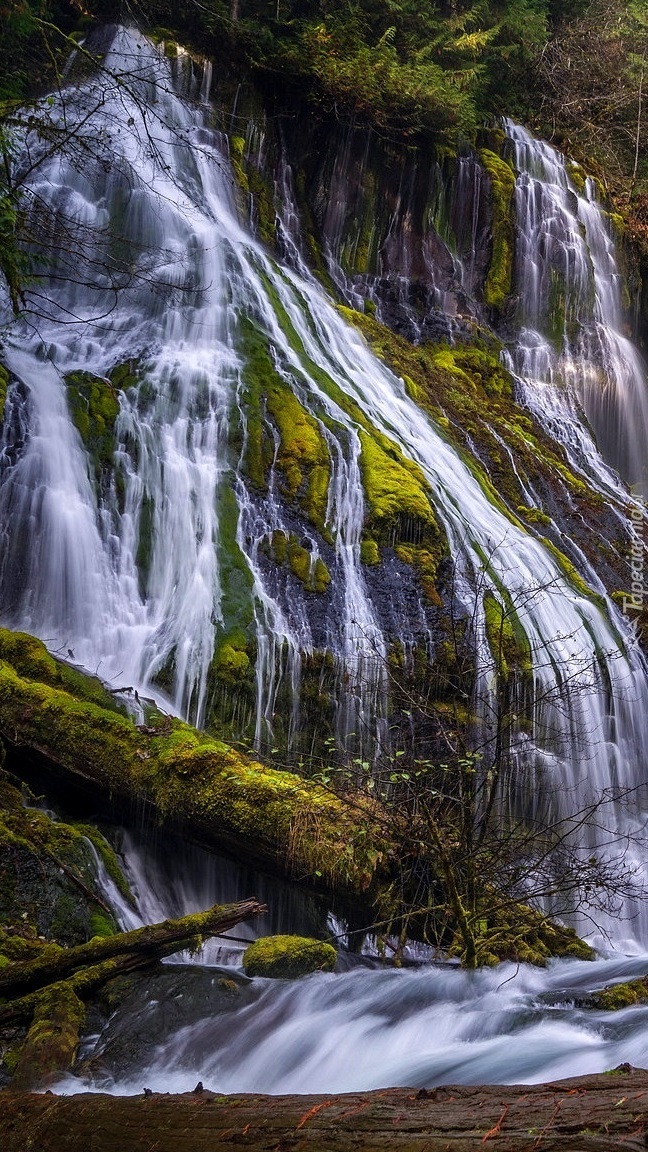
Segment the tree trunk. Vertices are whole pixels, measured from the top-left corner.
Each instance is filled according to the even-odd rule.
[[[113,937],[92,940],[86,944],[67,949],[52,945],[44,951],[44,955],[25,962],[15,962],[3,969],[0,978],[0,997],[6,1000],[14,1000],[20,996],[26,1004],[30,999],[28,993],[35,993],[47,985],[67,979],[82,970],[80,984],[87,982],[90,970],[100,967],[109,974],[104,977],[147,964],[181,949],[197,938],[206,938],[223,933],[245,920],[251,919],[265,911],[265,907],[252,898],[245,901],[228,905],[216,905],[207,911],[118,934]],[[0,1021],[5,1020],[12,1008],[11,1004],[0,1012]],[[125,961],[120,969],[118,957]]]
[[[648,1120],[648,1072],[622,1067],[617,1073],[583,1077],[548,1085],[496,1086],[446,1086],[433,1089],[397,1089],[332,1096],[221,1096],[204,1090],[178,1096],[155,1094],[125,1098],[96,1095],[65,1097],[0,1093],[0,1145],[4,1152],[23,1152],[27,1147],[43,1152],[157,1152],[224,1152],[228,1148],[260,1152],[289,1148],[307,1152],[448,1152],[474,1152],[481,1148],[495,1152],[645,1152],[645,1131]]]

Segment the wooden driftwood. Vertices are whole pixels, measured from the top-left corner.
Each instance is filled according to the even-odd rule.
[[[0,1094],[0,1145],[4,1152],[23,1152],[27,1147],[43,1152],[154,1152],[212,1152],[243,1148],[253,1152],[352,1152],[477,1152],[533,1152],[645,1152],[648,1115],[648,1072],[625,1068],[617,1072],[534,1086],[440,1087],[432,1090],[398,1089],[330,1096],[222,1096],[203,1091],[177,1096],[152,1094],[126,1098],[92,1095],[69,1097],[19,1095],[11,1092]]]

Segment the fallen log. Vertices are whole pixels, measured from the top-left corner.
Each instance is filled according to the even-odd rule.
[[[329,1096],[224,1096],[202,1091],[176,1096],[146,1093],[137,1097],[28,1095],[7,1092],[0,1095],[0,1143],[4,1152],[23,1152],[26,1147],[45,1152],[146,1152],[211,1152],[244,1147],[251,1152],[269,1152],[288,1148],[297,1152],[385,1152],[472,1152],[481,1147],[486,1152],[613,1152],[645,1152],[648,1117],[648,1072],[623,1066],[617,1072],[538,1085],[500,1086],[444,1086],[429,1090],[397,1089]]]
[[[216,905],[207,911],[121,933],[109,938],[96,938],[85,944],[66,949],[53,944],[43,950],[43,955],[29,961],[15,962],[3,969],[0,978],[0,997],[6,1000],[14,1000],[51,984],[68,978],[81,969],[88,969],[119,957],[130,958],[134,955],[148,963],[186,947],[190,941],[220,934],[265,911],[265,907],[252,898],[244,901],[227,905]],[[5,1020],[9,1007],[0,1011],[0,1022]],[[111,971],[118,976],[120,969],[117,963]],[[130,971],[133,964],[129,958],[127,967]]]
[[[18,1089],[45,1087],[73,1066],[85,1015],[85,1001],[110,980],[150,964],[181,949],[200,945],[203,941],[265,911],[265,906],[253,899],[228,905],[216,905],[208,911],[122,933],[108,939],[96,939],[75,948],[63,949],[53,945],[43,950],[43,955],[27,962],[15,962],[8,967],[2,981],[2,995],[10,1001],[0,1008],[0,1026],[28,1023],[29,1027],[17,1057],[11,1086]]]

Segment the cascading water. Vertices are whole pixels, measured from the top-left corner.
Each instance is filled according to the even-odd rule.
[[[506,127],[519,173],[515,193],[517,227],[515,280],[518,297],[518,321],[511,366],[522,382],[524,402],[566,447],[575,467],[589,475],[603,492],[619,489],[599,455],[644,496],[648,492],[645,449],[648,442],[648,394],[646,370],[634,345],[625,333],[622,302],[623,279],[616,260],[612,221],[597,202],[595,183],[588,178],[577,190],[574,167],[571,176],[564,158],[549,145],[532,137],[526,130],[507,121]],[[598,450],[582,421],[582,411],[594,433]]]
[[[6,360],[16,379],[8,401],[28,417],[6,422],[13,438],[3,454],[0,513],[6,536],[1,575],[5,619],[73,652],[87,666],[142,687],[163,680],[177,709],[202,719],[217,635],[231,636],[240,608],[256,628],[256,736],[271,736],[280,692],[287,687],[296,726],[300,661],[320,644],[315,629],[338,661],[338,733],[369,732],[374,744],[386,741],[385,636],[360,561],[362,441],[369,427],[421,470],[459,566],[457,589],[474,618],[481,699],[493,699],[495,672],[474,577],[496,597],[506,594],[529,641],[536,700],[528,731],[515,742],[518,777],[553,793],[555,813],[566,818],[612,786],[633,795],[633,811],[618,803],[603,830],[593,825],[581,833],[593,848],[642,829],[641,763],[646,742],[648,691],[645,666],[614,608],[582,593],[554,553],[507,514],[407,394],[404,384],[378,362],[312,279],[275,263],[237,220],[224,142],[210,130],[206,111],[191,109],[174,94],[169,63],[135,33],[119,31],[106,58],[106,74],[79,84],[77,100],[82,118],[95,102],[94,132],[113,159],[81,169],[61,156],[43,161],[31,177],[32,195],[99,237],[77,282],[49,283],[50,305],[34,330],[17,327],[7,340]],[[249,413],[250,330],[306,420],[309,434],[328,448],[323,536],[299,524],[303,579],[313,580],[324,555],[332,581],[327,613],[315,622],[263,558],[269,540],[291,540],[296,524],[276,495],[282,446],[276,435],[268,491],[256,491],[240,462],[257,434]],[[125,364],[133,365],[134,383],[119,395],[114,468],[99,480],[66,411],[65,377],[83,371],[105,380]],[[393,1024],[380,1002],[425,989],[436,973],[376,975],[362,1000],[365,1037]],[[397,1064],[397,1049],[420,1043],[418,1024],[391,1039],[395,1060],[356,1085],[447,1077],[438,1061]],[[110,221],[113,231],[137,258],[132,279],[114,299],[111,283],[97,274],[91,290],[83,282],[100,263]],[[315,977],[293,999],[297,1012],[330,1014],[328,995],[348,995],[331,980]],[[437,988],[446,999],[455,976],[460,1002],[472,1003],[476,986],[492,991],[501,976],[448,974]],[[271,1079],[252,1072],[235,1086],[351,1086],[332,1077],[289,1079],[288,1072]],[[630,906],[634,919],[616,932],[646,946],[646,914]],[[470,1043],[481,1031],[468,1010],[464,1032],[447,1023],[449,1045]],[[528,1078],[556,1073],[560,1043],[549,1060],[529,1065]],[[517,984],[507,1022],[493,1022],[494,1032],[515,1024]],[[479,1058],[465,1076],[485,1077]],[[238,428],[239,453],[232,452],[232,423]],[[127,85],[110,80],[115,71],[130,77]],[[231,642],[229,659],[247,659]],[[598,333],[603,320],[595,313],[589,327]],[[633,842],[629,857],[643,860]]]

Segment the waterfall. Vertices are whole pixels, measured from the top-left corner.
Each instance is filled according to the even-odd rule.
[[[616,259],[613,222],[598,202],[595,182],[582,176],[577,185],[578,165],[569,167],[559,152],[508,121],[506,127],[519,173],[515,193],[517,227],[515,284],[518,297],[517,330],[511,365],[521,381],[524,402],[566,447],[574,466],[592,478],[600,490],[618,492],[618,486],[600,456],[643,496],[648,493],[646,450],[648,442],[648,394],[645,365],[624,330],[623,278]],[[588,432],[588,424],[595,435],[596,446]]]
[[[78,277],[62,282],[52,275],[39,319],[14,327],[7,340],[6,361],[16,381],[9,400],[27,409],[27,432],[19,452],[2,456],[0,512],[6,538],[0,567],[0,590],[5,622],[36,633],[107,678],[166,692],[173,708],[200,723],[205,716],[214,665],[235,677],[253,663],[256,741],[271,741],[280,722],[294,734],[300,727],[298,688],[304,660],[326,649],[336,665],[335,728],[341,743],[355,738],[361,750],[387,746],[387,637],[361,561],[360,534],[367,513],[361,482],[363,439],[374,437],[418,468],[458,566],[457,591],[474,622],[480,701],[494,703],[496,679],[481,599],[484,590],[511,603],[529,643],[535,702],[527,730],[515,737],[513,789],[549,793],[556,817],[567,818],[611,788],[634,793],[631,813],[621,801],[581,834],[594,849],[640,830],[648,687],[643,659],[612,604],[586,594],[552,550],[487,494],[468,465],[303,268],[279,265],[238,219],[226,143],[211,126],[208,108],[189,106],[175,92],[171,64],[135,32],[119,30],[105,59],[105,72],[80,82],[75,99],[79,122],[88,117],[103,153],[83,166],[63,153],[42,160],[29,179],[32,204],[46,205],[56,228],[84,227]],[[608,274],[612,248],[594,242],[595,205],[588,199],[589,256],[572,212],[577,197],[560,176],[561,226],[572,220],[568,252],[597,263],[599,280],[562,277],[583,333],[550,354],[539,317],[549,272],[532,259],[540,240],[528,241],[537,290],[521,300],[523,349],[516,367],[523,382],[548,380],[558,396],[557,374],[585,354],[589,373],[615,355],[627,367],[636,363],[620,334],[605,340],[598,281]],[[66,408],[66,381],[85,372],[119,404],[111,468],[87,449]],[[630,437],[619,419],[613,438],[625,468],[633,469]],[[562,400],[555,434],[580,428],[578,410]],[[602,408],[583,378],[577,398],[594,425]],[[280,421],[292,420],[296,457],[287,458]],[[128,251],[128,275],[115,294],[109,258],[125,277],[122,246]],[[647,940],[643,912],[622,932]],[[590,443],[587,450],[606,483],[618,486]],[[273,457],[264,463],[259,447],[264,429]],[[595,283],[595,300],[585,315],[587,284]],[[413,623],[404,617],[401,638],[407,644]],[[267,485],[253,477],[267,463]],[[282,497],[292,484],[293,506]],[[634,844],[627,859],[640,862]]]

